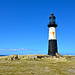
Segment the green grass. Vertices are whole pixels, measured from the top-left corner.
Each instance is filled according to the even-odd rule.
[[[8,56],[0,57],[0,75],[75,75],[75,58],[67,59],[69,58],[51,58],[53,57],[49,58],[35,59],[36,60],[33,59],[34,55],[21,55],[23,56],[19,56],[19,60],[14,60],[12,61],[8,59],[13,56]]]

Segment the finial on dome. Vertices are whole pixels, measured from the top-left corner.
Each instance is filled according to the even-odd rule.
[[[55,15],[52,13],[51,11],[51,15]]]

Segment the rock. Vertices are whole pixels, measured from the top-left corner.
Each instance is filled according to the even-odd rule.
[[[14,55],[13,58],[14,56],[14,60],[18,60],[18,55]]]
[[[14,58],[15,57],[11,57],[10,60],[13,60]]]
[[[11,60],[18,60],[18,55],[12,55],[14,56],[9,59]]]

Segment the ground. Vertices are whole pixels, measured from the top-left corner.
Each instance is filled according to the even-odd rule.
[[[47,58],[48,57],[39,59],[38,58],[34,60],[34,55],[20,55],[19,58],[19,60],[13,60],[13,61],[9,59],[13,56],[8,56],[0,57],[0,75],[75,75],[75,58],[74,57],[72,58],[65,58],[67,57],[61,58],[62,57],[58,58],[53,57]]]

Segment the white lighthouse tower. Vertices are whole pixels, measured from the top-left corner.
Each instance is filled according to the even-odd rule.
[[[55,23],[55,18],[56,18],[52,12],[51,15],[49,18],[49,26],[48,24],[49,30],[49,38],[48,51],[48,55],[50,55],[55,56],[57,52],[57,44],[56,33],[56,29],[57,25]]]

